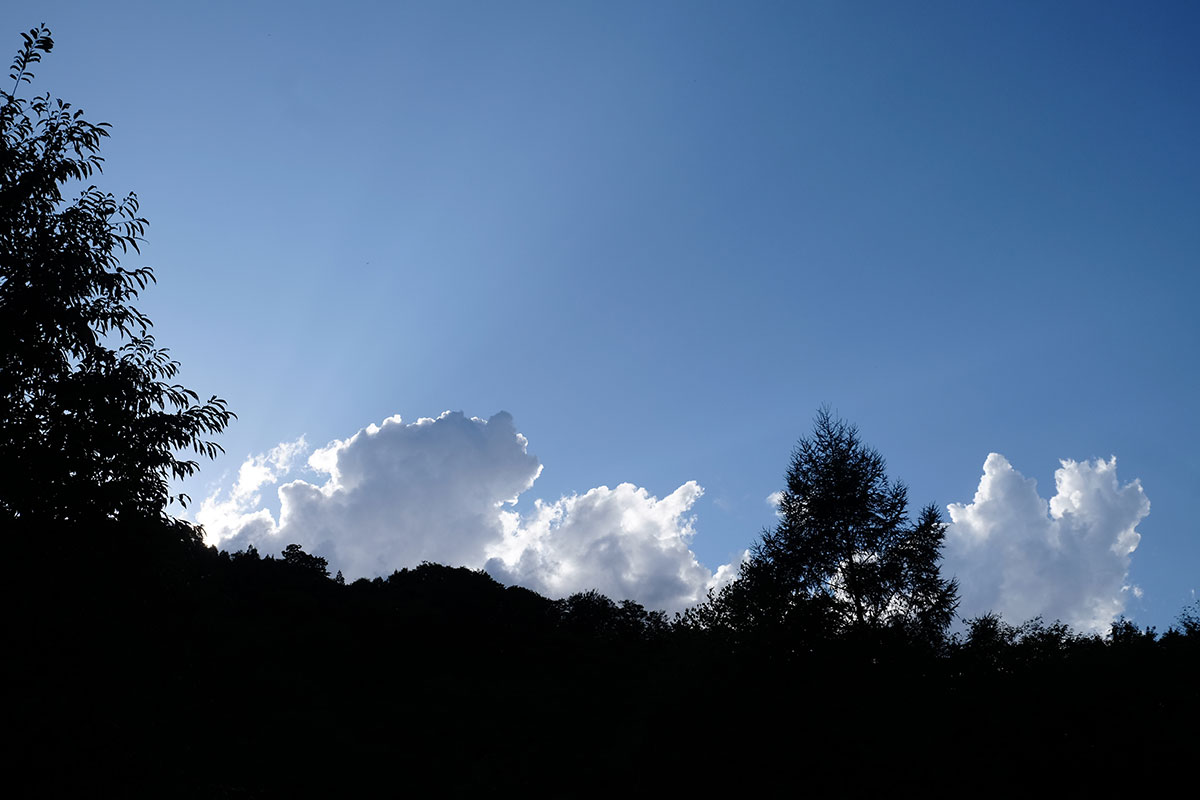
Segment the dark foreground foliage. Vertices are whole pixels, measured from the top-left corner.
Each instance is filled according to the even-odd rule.
[[[151,267],[124,268],[120,257],[138,251],[146,226],[133,193],[120,200],[90,183],[103,169],[100,145],[109,126],[87,122],[82,111],[48,93],[25,98],[19,91],[33,80],[32,69],[54,45],[45,25],[22,34],[23,44],[9,70],[12,91],[0,90],[0,525],[55,526],[64,536],[108,527],[122,535],[199,541],[197,527],[166,512],[171,498],[168,481],[192,475],[199,468],[191,453],[212,457],[221,447],[207,438],[223,430],[234,415],[217,396],[201,403],[198,394],[174,382],[180,366],[154,340],[151,321],[132,304],[155,278]]]
[[[981,618],[937,652],[886,641],[784,639],[739,650],[718,632],[666,621],[662,615],[589,592],[557,602],[470,570],[430,564],[344,585],[299,559],[223,553],[197,546],[175,553],[172,562],[130,568],[129,561],[59,565],[23,583],[11,660],[18,668],[17,757],[26,789],[51,795],[89,784],[198,796],[264,796],[371,789],[475,794],[509,787],[537,795],[601,797],[639,785],[643,790],[780,792],[840,785],[850,773],[863,788],[962,780],[1011,781],[1036,772],[1082,782],[1102,774],[1115,756],[1165,768],[1195,756],[1198,702],[1195,678],[1200,630],[1185,624],[1161,636],[1122,622],[1104,639],[1036,621],[1014,628],[993,617]]]

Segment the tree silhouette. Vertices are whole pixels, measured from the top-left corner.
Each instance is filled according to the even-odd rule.
[[[729,616],[733,625],[785,625],[808,630],[832,627],[838,633],[887,628],[900,629],[921,639],[936,640],[944,635],[957,604],[957,582],[940,577],[938,564],[945,526],[935,505],[924,508],[914,525],[907,516],[907,490],[902,483],[888,481],[883,456],[860,441],[857,429],[822,410],[817,413],[811,437],[801,439],[794,450],[780,502],[780,522],[754,545],[740,578],[715,599],[714,617]]]
[[[218,397],[201,403],[196,393],[172,382],[179,367],[149,334],[152,322],[131,303],[154,278],[151,268],[123,269],[119,257],[138,248],[146,227],[133,193],[120,200],[86,182],[101,171],[100,145],[109,125],[86,122],[81,111],[47,94],[23,99],[17,92],[34,77],[30,70],[54,45],[45,25],[22,34],[24,44],[11,66],[12,91],[0,92],[0,433],[0,463],[6,474],[0,482],[0,520],[40,526],[63,524],[82,532],[84,526],[117,522],[124,531],[148,523],[156,530],[165,526],[183,540],[196,540],[199,529],[168,514],[168,480],[186,477],[198,469],[197,461],[178,455],[182,450],[211,457],[221,448],[205,438],[222,430],[233,415]],[[75,182],[82,190],[72,199],[64,199],[64,190]]]
[[[299,544],[292,543],[288,545],[282,552],[284,562],[293,567],[310,572],[323,578],[329,577],[328,563],[325,558],[306,553]],[[338,575],[341,575],[340,569]],[[341,582],[344,583],[344,577]]]
[[[1200,600],[1194,600],[1191,604],[1179,613],[1177,618],[1181,630],[1185,635],[1193,637],[1200,636]]]

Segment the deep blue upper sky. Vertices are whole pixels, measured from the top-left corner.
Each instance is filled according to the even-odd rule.
[[[226,397],[240,418],[221,439],[229,457],[205,467],[191,494],[205,496],[246,457],[303,434],[318,446],[397,412],[408,420],[452,409],[483,417],[507,409],[545,467],[532,496],[550,498],[629,480],[662,497],[689,479],[702,484],[693,550],[711,568],[741,551],[773,517],[764,497],[780,487],[791,447],[823,403],[855,423],[909,487],[913,504],[970,502],[988,452],[1000,452],[1049,498],[1059,460],[1117,457],[1121,482],[1139,478],[1152,505],[1128,579],[1145,593],[1126,607],[1135,620],[1165,627],[1194,596],[1200,564],[1200,424],[1200,147],[1200,7],[1193,3],[362,3],[71,3],[17,0],[2,14],[11,52],[19,31],[46,21],[57,42],[33,85],[83,107],[91,120],[112,122],[103,188],[137,192],[150,225],[144,257],[161,279],[142,302],[193,389]]]

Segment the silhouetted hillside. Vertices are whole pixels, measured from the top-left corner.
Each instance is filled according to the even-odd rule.
[[[14,660],[22,688],[16,716],[23,730],[18,755],[31,788],[52,793],[95,782],[212,796],[263,796],[325,788],[426,787],[468,794],[510,787],[537,794],[600,796],[633,784],[701,790],[732,785],[762,791],[837,784],[840,770],[860,770],[866,786],[941,774],[947,781],[1035,758],[1070,766],[1071,774],[1102,774],[1118,736],[1123,755],[1162,764],[1195,752],[1197,632],[1194,622],[1160,636],[1121,622],[1106,640],[1035,621],[1015,628],[985,617],[936,653],[895,639],[781,638],[741,648],[722,633],[587,592],[556,602],[519,587],[504,587],[480,572],[431,564],[344,586],[301,561],[195,547],[168,564],[121,569],[123,561],[93,561],[88,570],[54,569],[23,589]],[[764,761],[788,768],[754,769]]]

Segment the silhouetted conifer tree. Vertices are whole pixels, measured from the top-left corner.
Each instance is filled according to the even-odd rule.
[[[860,442],[857,429],[822,410],[817,414],[812,435],[801,439],[794,450],[780,504],[781,521],[755,544],[738,580],[729,586],[703,611],[713,623],[749,628],[786,626],[806,636],[829,629],[836,633],[892,629],[932,642],[943,637],[957,604],[957,582],[940,577],[939,558],[945,527],[936,506],[926,506],[914,524],[908,519],[906,486],[888,480],[882,455]]]

